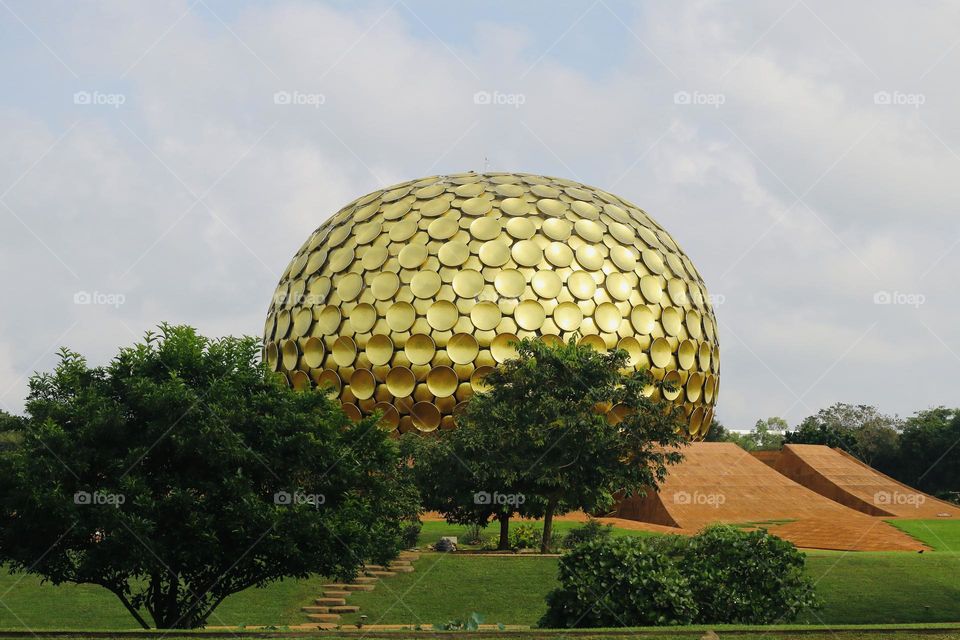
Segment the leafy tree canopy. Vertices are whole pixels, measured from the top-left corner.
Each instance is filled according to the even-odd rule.
[[[287,577],[305,577],[311,573],[350,578],[366,560],[386,561],[399,551],[401,522],[416,510],[416,494],[404,480],[406,469],[397,448],[370,418],[354,425],[324,393],[294,391],[276,381],[259,362],[259,341],[252,337],[207,339],[190,327],[161,325],[159,334],[148,333],[144,341],[121,351],[106,367],[90,367],[79,354],[63,349],[55,371],[31,378],[21,446],[3,453],[0,462],[0,558],[16,571],[36,574],[53,583],[99,584],[115,594],[143,627],[184,628],[202,626],[228,595]]]

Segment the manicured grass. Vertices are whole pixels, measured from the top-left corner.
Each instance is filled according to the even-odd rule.
[[[458,536],[460,548],[476,549],[478,545],[466,545],[468,527],[456,525],[451,525],[443,521],[428,521],[423,523],[419,541],[420,545],[435,544],[441,536]],[[553,540],[558,541],[572,529],[583,526],[582,522],[562,521],[555,521],[553,529]],[[646,537],[659,534],[644,531],[626,529],[614,527],[611,534],[613,537],[632,536]],[[495,521],[482,531],[482,538],[490,540],[494,543],[499,540],[499,525]],[[535,522],[538,531],[542,532],[542,522]],[[511,522],[511,530],[519,523]]]
[[[353,593],[349,599],[350,603],[360,606],[368,624],[420,624],[428,627],[451,620],[465,619],[473,612],[484,614],[486,623],[523,624],[534,625],[545,610],[544,595],[557,585],[557,558],[510,556],[499,557],[428,553],[415,562],[416,572],[394,576],[381,582],[374,591]],[[344,624],[356,623],[357,615],[344,616]]]
[[[960,520],[943,520],[890,520],[889,523],[923,542],[937,551],[947,551],[960,553]]]
[[[92,585],[60,585],[42,584],[36,576],[10,574],[3,569],[0,573],[0,629],[60,629],[69,630],[92,629],[139,629],[138,624],[115,597],[103,588]],[[227,598],[215,611],[209,620],[210,626],[229,626],[247,624],[298,624],[305,621],[299,609],[318,595],[325,580],[317,577],[306,580],[288,580],[272,584],[261,590],[252,589]]]

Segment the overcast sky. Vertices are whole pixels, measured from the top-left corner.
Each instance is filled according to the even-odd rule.
[[[781,415],[792,424],[834,402],[867,403],[903,416],[933,405],[960,405],[960,302],[955,294],[960,268],[960,5],[953,3],[775,1],[749,2],[416,2],[64,1],[0,0],[0,294],[0,408],[20,412],[31,371],[50,369],[62,344],[101,364],[160,321],[194,324],[209,335],[262,334],[264,313],[280,273],[310,232],[348,201],[377,188],[422,176],[488,168],[562,176],[603,188],[637,203],[670,231],[700,270],[717,304],[722,360],[718,416],[728,427],[746,428],[762,417]]]

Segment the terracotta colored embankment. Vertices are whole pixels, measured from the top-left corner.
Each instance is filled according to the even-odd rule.
[[[630,498],[621,502],[614,516],[693,531],[715,522],[757,524],[801,547],[843,550],[921,550],[925,546],[881,520],[833,501],[781,474],[732,443],[692,443],[683,448],[684,461],[671,467],[659,492],[642,498]]]
[[[774,468],[783,475],[812,490],[843,505],[873,516],[926,519],[960,517],[960,508],[916,490],[877,471],[844,451],[820,445],[786,445],[777,459]]]

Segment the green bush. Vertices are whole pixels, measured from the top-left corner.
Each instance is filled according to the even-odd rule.
[[[601,538],[578,545],[561,558],[559,570],[560,587],[547,595],[548,610],[539,623],[542,628],[600,627],[684,624],[764,624],[789,622],[803,610],[816,607],[819,603],[811,581],[803,575],[804,556],[792,544],[762,530],[746,532],[733,526],[710,526],[693,537],[663,536],[648,538]]]
[[[538,548],[540,544],[542,536],[542,530],[534,524],[528,523],[521,523],[514,526],[511,530],[509,536],[510,548],[517,549]]]
[[[767,624],[790,622],[802,611],[819,605],[812,582],[803,574],[804,555],[791,543],[762,530],[746,531],[727,525],[714,525],[688,539],[682,550],[681,566],[689,581],[691,591],[699,607],[698,623]]]
[[[613,528],[611,524],[604,525],[594,518],[589,518],[587,522],[582,526],[573,528],[567,533],[563,540],[563,547],[570,549],[584,543],[596,540],[603,540],[608,539],[611,535]]]
[[[401,537],[403,548],[411,549],[418,546],[419,536],[422,529],[422,523],[418,520],[414,520],[404,524],[401,533]]]
[[[675,561],[642,538],[626,537],[618,539],[591,541],[578,546],[561,558],[559,564],[559,579],[561,586],[547,595],[548,610],[538,623],[540,627],[551,628],[643,626],[693,623],[697,610],[686,579]]]

